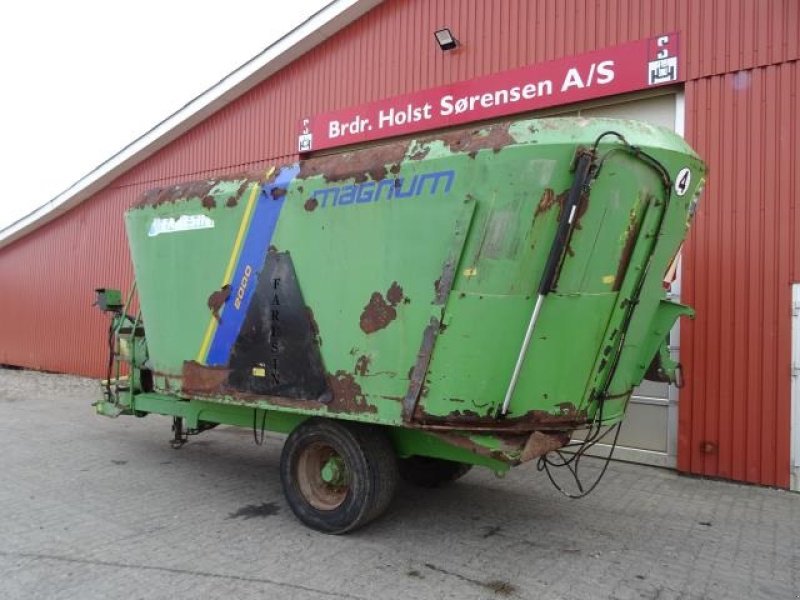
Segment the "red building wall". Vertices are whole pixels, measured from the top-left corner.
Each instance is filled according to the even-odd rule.
[[[686,300],[696,308],[697,318],[682,328],[682,359],[690,375],[680,400],[678,468],[695,473],[788,487],[790,448],[791,283],[800,281],[800,248],[797,200],[800,190],[799,167],[800,121],[796,115],[800,93],[800,63],[793,61],[698,79],[686,83],[687,138],[710,165],[709,183],[686,252],[683,285]]]
[[[794,112],[799,98],[800,21],[798,0],[659,0],[389,0],[136,166],[86,202],[28,236],[0,250],[0,363],[93,376],[101,375],[105,358],[105,321],[91,306],[93,288],[102,285],[128,288],[132,277],[121,214],[146,189],[180,181],[262,167],[295,159],[296,123],[303,116],[674,31],[680,31],[686,94],[686,138],[709,161],[711,175],[686,252],[684,267],[684,299],[697,308],[698,318],[682,330],[683,358],[689,379],[681,395],[678,467],[688,472],[787,487],[789,475],[790,283],[800,280],[800,251],[797,215],[798,119]],[[433,43],[432,32],[442,26],[450,27],[463,44],[456,52],[442,53]]]

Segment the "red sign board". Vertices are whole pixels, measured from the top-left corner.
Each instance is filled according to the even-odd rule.
[[[297,148],[300,153],[446,127],[639,90],[682,81],[678,68],[679,34],[671,33],[566,58],[533,65],[373,102],[365,105],[339,110],[301,119]]]

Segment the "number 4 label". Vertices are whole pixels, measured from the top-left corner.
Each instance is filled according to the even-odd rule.
[[[681,169],[676,177],[674,187],[675,191],[678,196],[684,196],[688,190],[691,182],[691,173],[690,168],[686,167]]]

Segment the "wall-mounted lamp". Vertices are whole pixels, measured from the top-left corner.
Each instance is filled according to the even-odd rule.
[[[446,51],[452,50],[458,46],[458,40],[453,35],[449,28],[444,28],[434,32],[435,39],[441,50]]]

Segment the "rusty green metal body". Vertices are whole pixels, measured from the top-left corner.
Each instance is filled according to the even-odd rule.
[[[385,425],[399,456],[422,455],[485,465],[498,471],[563,445],[571,433],[598,420],[610,425],[623,418],[628,398],[649,369],[663,377],[671,369],[660,350],[677,317],[692,311],[666,300],[662,282],[685,236],[706,167],[676,134],[645,124],[618,120],[547,119],[517,121],[310,159],[247,176],[188,184],[152,191],[125,215],[141,310],[127,331],[143,331],[144,343],[127,344],[131,379],[97,403],[98,412],[111,415],[156,413],[181,417],[190,431],[218,422],[288,432],[313,415]],[[554,253],[560,222],[567,226],[563,247]],[[554,256],[553,280],[543,288],[541,283]]]

